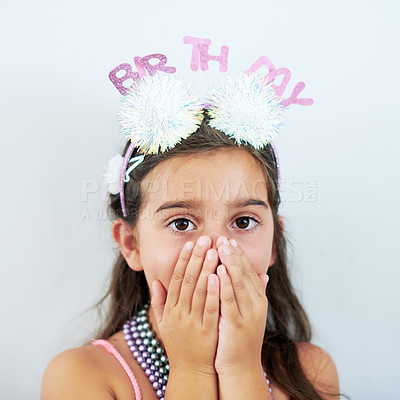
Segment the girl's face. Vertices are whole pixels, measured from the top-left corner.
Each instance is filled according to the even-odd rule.
[[[211,248],[216,248],[217,239],[222,236],[236,240],[247,255],[257,273],[265,273],[274,260],[272,256],[274,226],[271,209],[268,200],[267,184],[262,169],[254,158],[244,150],[234,149],[224,149],[207,154],[180,157],[167,160],[155,167],[142,183],[141,187],[145,194],[145,199],[141,209],[135,230],[137,246],[137,262],[134,269],[144,269],[150,290],[152,281],[158,278],[167,290],[176,262],[184,244],[189,241],[195,241],[201,236],[208,236],[211,240]]]

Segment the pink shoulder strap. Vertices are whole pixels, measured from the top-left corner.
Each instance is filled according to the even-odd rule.
[[[132,386],[134,390],[136,400],[142,400],[141,390],[137,381],[132,371],[122,356],[111,343],[106,340],[99,339],[97,340],[93,340],[92,343],[94,345],[99,345],[103,347],[111,354],[112,354],[122,367],[128,376],[131,382]]]

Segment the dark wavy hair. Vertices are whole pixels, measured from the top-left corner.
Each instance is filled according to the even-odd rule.
[[[122,218],[134,228],[146,194],[142,190],[141,183],[154,167],[171,158],[197,155],[238,148],[246,151],[257,160],[264,173],[268,187],[268,198],[272,211],[274,226],[274,245],[276,253],[276,260],[269,270],[268,296],[269,304],[268,315],[262,349],[262,358],[264,367],[271,381],[273,381],[294,399],[315,400],[323,400],[306,376],[299,361],[296,342],[311,342],[311,329],[309,321],[296,295],[290,282],[287,265],[286,240],[278,217],[278,209],[281,201],[278,186],[278,175],[276,157],[270,144],[258,151],[248,144],[238,144],[222,132],[212,128],[207,123],[206,113],[199,129],[170,150],[156,155],[147,155],[142,163],[130,173],[131,180],[125,185],[125,200],[127,216],[123,216],[119,194],[110,196],[110,210],[114,218]],[[98,333],[97,338],[107,338],[121,330],[125,321],[132,318],[150,299],[149,291],[143,270],[139,272],[131,270],[123,256],[119,252],[112,273],[111,281],[108,291],[98,304],[100,307],[107,299],[109,307],[104,325]],[[136,148],[132,156],[139,154]],[[123,149],[125,155],[128,145]]]

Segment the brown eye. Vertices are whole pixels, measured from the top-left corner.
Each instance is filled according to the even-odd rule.
[[[252,229],[258,222],[254,219],[250,217],[244,216],[236,219],[234,223],[234,227],[239,229],[246,230]]]
[[[180,219],[175,221],[174,222],[175,227],[179,230],[186,230],[189,225],[189,221],[184,219]]]
[[[190,220],[184,218],[180,218],[171,222],[169,225],[174,231],[181,232],[189,231],[193,229],[194,225]]]
[[[242,229],[246,229],[248,227],[249,223],[249,218],[247,217],[241,217],[237,219],[236,220],[236,224],[238,228]]]

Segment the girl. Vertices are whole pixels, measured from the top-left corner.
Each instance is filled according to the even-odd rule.
[[[293,291],[288,275],[283,221],[277,212],[280,203],[278,165],[271,142],[256,146],[229,136],[225,130],[212,127],[212,104],[204,113],[200,127],[166,150],[143,157],[143,148],[128,146],[124,149],[125,159],[137,160],[135,167],[127,172],[129,180],[117,194],[111,195],[110,207],[115,217],[111,232],[121,251],[113,269],[111,285],[104,299],[110,297],[110,311],[104,327],[93,342],[82,347],[65,351],[53,359],[45,371],[42,386],[42,399],[90,399],[147,400],[214,399],[235,400],[338,399],[338,380],[334,363],[326,352],[310,343],[311,331],[306,315]]]

